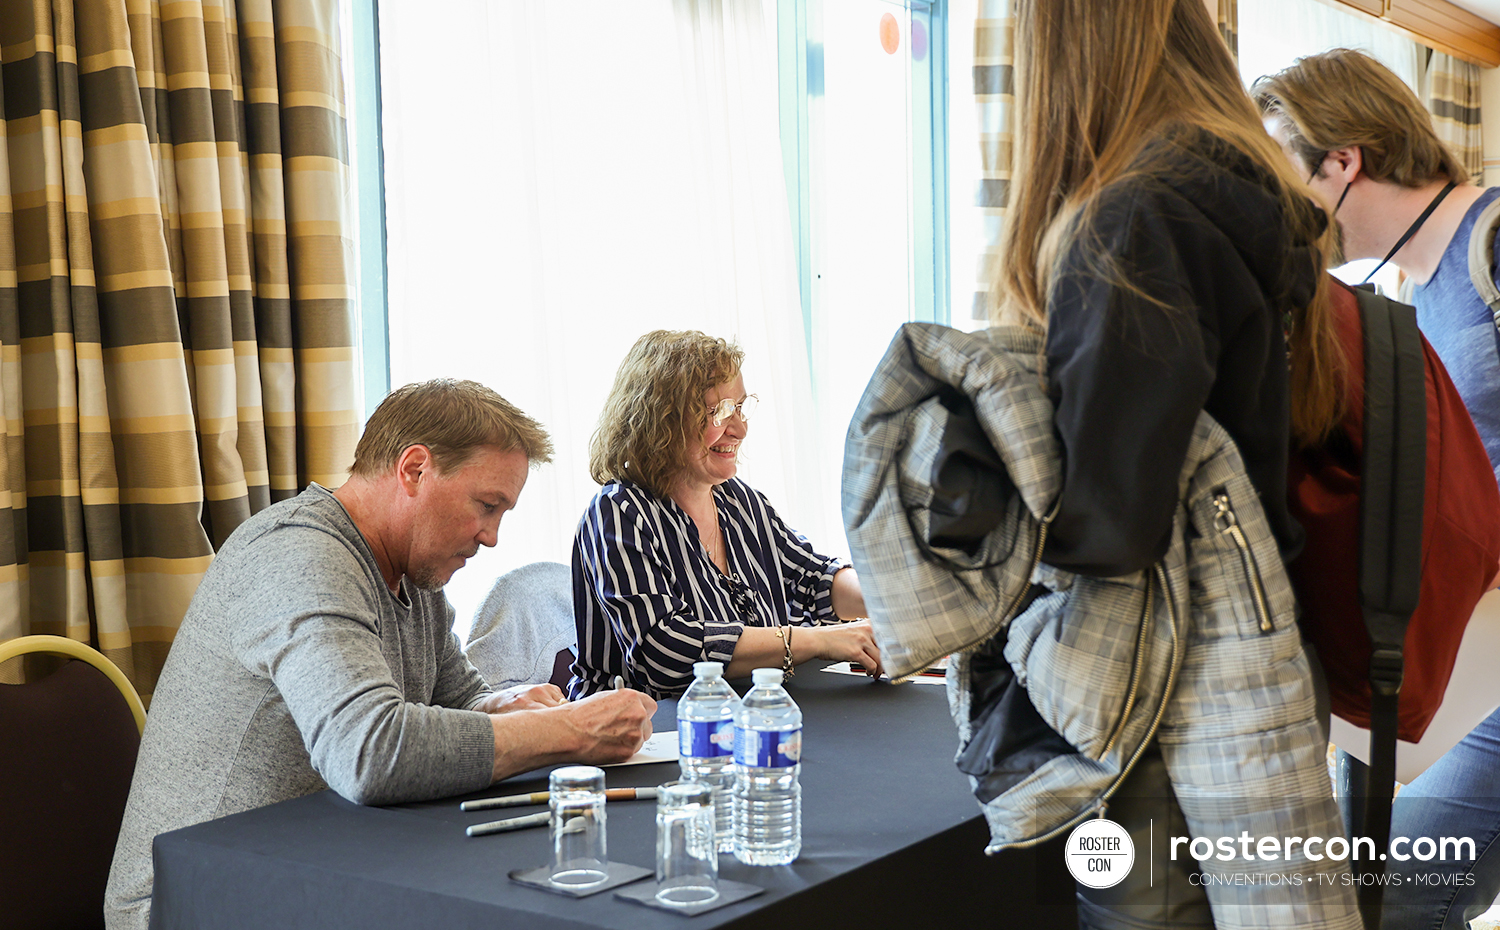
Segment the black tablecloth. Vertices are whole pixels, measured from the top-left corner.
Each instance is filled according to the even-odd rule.
[[[462,813],[455,799],[381,808],[357,806],[328,791],[161,835],[155,842],[156,882],[151,926],[157,930],[239,928],[516,928],[776,927],[1026,927],[1033,930],[1076,926],[1069,898],[1060,843],[992,858],[982,855],[988,833],[964,777],[952,766],[955,738],[942,687],[914,684],[894,686],[805,668],[789,686],[804,713],[802,854],[791,866],[750,867],[721,856],[721,877],[764,886],[766,894],[690,919],[618,900],[610,892],[575,900],[516,885],[505,873],[547,862],[549,840],[545,828],[474,838],[463,834],[468,825],[542,810],[532,807]],[[654,801],[610,803],[607,846],[611,859],[650,868],[654,865]],[[677,777],[676,763],[607,768],[608,787],[654,786]],[[546,790],[545,771],[517,777],[471,797]],[[675,729],[675,701],[664,701],[654,721],[657,730]]]

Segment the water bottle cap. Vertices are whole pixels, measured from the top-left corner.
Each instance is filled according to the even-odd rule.
[[[722,677],[723,671],[723,663],[714,661],[694,663],[693,668],[695,677],[700,679],[709,678],[717,678]]]
[[[753,684],[757,686],[782,684],[783,679],[783,673],[781,669],[777,668],[758,668],[753,670],[752,675]]]

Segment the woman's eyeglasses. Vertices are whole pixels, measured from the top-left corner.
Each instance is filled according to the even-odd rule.
[[[751,393],[738,403],[729,398],[724,398],[708,409],[710,420],[715,427],[721,426],[738,410],[741,421],[748,421],[758,406],[758,397]]]

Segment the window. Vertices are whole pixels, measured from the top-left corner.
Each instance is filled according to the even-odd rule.
[[[381,165],[370,158],[375,71],[355,89],[361,177],[363,233],[383,225],[389,319],[366,339],[372,401],[382,395],[380,337],[389,339],[389,385],[438,376],[472,377],[491,386],[548,426],[559,451],[553,464],[533,473],[518,508],[507,517],[497,548],[476,558],[448,587],[461,634],[496,575],[535,559],[567,561],[577,520],[596,487],[587,474],[586,447],[615,370],[632,341],[652,328],[694,328],[736,339],[747,352],[746,384],[763,398],[740,473],[825,552],[847,553],[837,501],[843,434],[866,379],[900,321],[948,318],[945,22],[938,5],[915,0],[728,0],[722,3],[579,0],[564,10],[543,0],[453,0],[438,18],[421,5],[381,3],[378,26],[367,17],[363,40],[377,50]],[[381,255],[365,242],[362,259],[378,271]]]
[[[801,291],[807,324],[816,454],[804,478],[815,480],[820,498],[830,503],[814,525],[794,524],[828,552],[847,552],[838,509],[844,435],[870,374],[900,324],[912,320],[948,322],[952,315],[949,295],[946,25],[939,6],[914,0],[781,0],[778,5],[783,103],[782,136],[793,215],[799,216]]]

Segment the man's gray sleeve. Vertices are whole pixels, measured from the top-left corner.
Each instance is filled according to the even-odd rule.
[[[450,633],[440,641],[437,662],[437,679],[434,687],[433,702],[437,706],[471,709],[491,693],[491,689],[463,651],[456,635]],[[445,628],[451,629],[452,624],[452,610],[449,606]]]
[[[285,578],[253,578],[241,589],[242,611],[252,611],[262,619],[236,629],[234,647],[245,667],[272,680],[296,724],[314,770],[340,795],[361,804],[396,803],[456,794],[488,786],[493,771],[494,747],[492,725],[484,713],[437,706],[410,692],[412,680],[435,684],[434,655],[396,655],[404,688],[393,678],[391,644],[381,641],[378,598],[386,592],[368,589],[368,571],[345,546],[326,546],[327,540],[310,539],[309,559],[297,559],[300,577],[290,585]],[[286,566],[286,551],[260,560],[245,558],[245,565]],[[294,545],[293,534],[275,534],[278,548]],[[418,651],[419,643],[405,643],[405,650]]]

